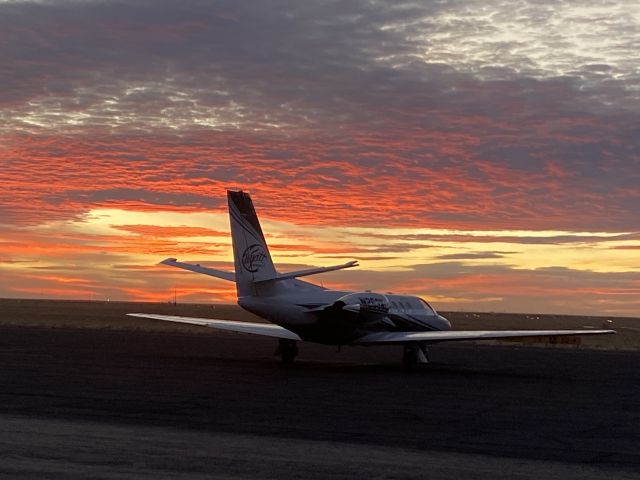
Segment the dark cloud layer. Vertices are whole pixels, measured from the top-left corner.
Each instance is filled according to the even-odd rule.
[[[40,181],[60,179],[64,188],[49,195],[29,194],[51,211],[67,205],[70,214],[106,202],[135,206],[212,208],[220,202],[209,200],[205,182],[254,186],[256,177],[273,192],[280,174],[306,191],[345,192],[360,179],[369,185],[368,194],[382,202],[417,202],[406,217],[411,222],[466,226],[478,223],[558,228],[563,222],[574,228],[626,230],[632,219],[640,217],[640,144],[636,62],[631,54],[637,26],[615,10],[597,26],[618,34],[618,46],[609,46],[593,36],[549,39],[540,34],[532,37],[528,51],[517,38],[504,40],[515,27],[509,18],[516,9],[524,32],[541,31],[550,18],[591,26],[592,17],[560,7],[520,1],[516,6],[453,1],[421,4],[390,2],[213,2],[163,0],[122,2],[19,2],[0,5],[1,58],[0,129],[9,147],[1,154],[8,185],[21,193],[13,178],[38,162],[50,171],[52,163],[64,164],[64,173]],[[597,58],[584,59],[572,52],[576,40],[598,44]],[[88,167],[101,181],[100,187],[68,185]],[[501,38],[497,51],[488,44],[480,57],[478,44],[464,39]],[[1,203],[14,223],[25,213],[5,197]],[[161,180],[170,177],[192,191],[176,194]],[[128,187],[109,176],[127,167]],[[608,48],[612,65],[600,58]],[[313,179],[298,176],[311,168]],[[543,63],[545,51],[553,63]]]

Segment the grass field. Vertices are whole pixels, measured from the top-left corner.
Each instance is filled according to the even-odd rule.
[[[149,313],[249,321],[263,321],[258,317],[244,311],[236,305],[210,304],[182,304],[118,302],[15,299],[0,299],[0,324],[60,328],[82,328],[177,332],[197,332],[201,334],[216,334],[215,330],[194,326],[128,317],[125,313]],[[441,312],[449,319],[456,330],[519,329],[550,329],[611,328],[617,331],[616,335],[583,337],[577,342],[554,346],[616,350],[640,350],[640,318],[570,316],[562,315],[536,315],[496,313]],[[542,346],[551,346],[547,343],[536,343]],[[533,344],[530,339],[526,344]]]

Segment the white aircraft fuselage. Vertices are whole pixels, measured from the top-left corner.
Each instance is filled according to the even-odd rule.
[[[290,291],[267,297],[246,296],[238,298],[238,304],[248,311],[298,334],[302,340],[333,345],[347,345],[363,335],[376,331],[445,331],[451,328],[449,321],[437,313],[425,300],[414,296],[388,294],[382,295],[371,292],[355,292],[326,290],[309,283],[298,280],[289,280],[293,284]],[[358,310],[343,310],[347,303],[352,306],[359,305]],[[306,288],[310,289],[308,293],[297,293]],[[361,306],[366,303],[368,310]]]

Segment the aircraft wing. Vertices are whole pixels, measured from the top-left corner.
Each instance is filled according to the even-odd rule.
[[[475,340],[489,340],[507,338],[545,337],[610,334],[616,333],[614,330],[584,330],[514,330],[492,331],[437,331],[415,332],[375,332],[364,335],[352,343],[357,344],[365,345],[382,344],[399,344],[415,342],[438,343],[436,342]]]
[[[229,331],[273,337],[294,340],[302,340],[297,334],[278,325],[273,324],[246,322],[226,320],[162,315],[141,313],[129,313],[128,316],[154,319],[172,322],[191,324],[209,327]]]

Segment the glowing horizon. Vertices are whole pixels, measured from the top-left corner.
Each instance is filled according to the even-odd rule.
[[[275,263],[284,271],[305,266],[341,263],[345,259],[359,259],[361,268],[322,275],[312,280],[330,288],[358,290],[371,289],[420,295],[445,310],[474,308],[479,311],[524,311],[528,313],[597,313],[604,301],[608,314],[629,315],[625,309],[638,291],[638,282],[623,280],[630,275],[628,266],[637,258],[636,246],[638,235],[631,232],[512,231],[397,228],[382,231],[373,227],[316,227],[271,219],[266,211],[261,215],[260,201],[255,199]],[[180,301],[226,303],[235,302],[235,286],[230,283],[156,265],[159,261],[169,256],[231,270],[233,266],[227,213],[153,212],[111,209],[96,209],[87,213],[82,220],[46,223],[35,227],[26,227],[0,241],[4,254],[23,258],[20,262],[5,264],[2,269],[8,274],[3,296],[46,296],[71,299],[91,299],[169,301],[177,290]],[[583,310],[562,307],[567,296],[582,297]],[[531,297],[521,308],[509,298]],[[10,240],[13,235],[18,239],[30,239],[26,246]],[[542,302],[537,310],[531,310],[534,301]],[[614,286],[610,277],[621,277]],[[606,277],[607,281],[597,281],[598,275]]]

